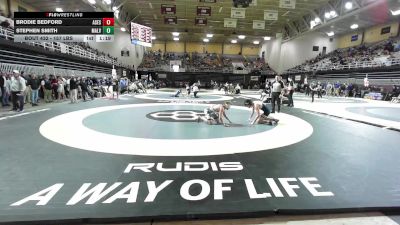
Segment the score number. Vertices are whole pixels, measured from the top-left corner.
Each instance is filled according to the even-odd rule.
[[[114,18],[103,18],[103,26],[114,26]]]
[[[103,27],[103,34],[106,35],[110,35],[114,34],[114,27]]]
[[[114,18],[103,18],[103,34],[108,35],[114,34]]]

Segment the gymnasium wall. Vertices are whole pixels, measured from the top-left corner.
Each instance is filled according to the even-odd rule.
[[[345,48],[357,46],[362,44],[363,43],[373,43],[378,42],[389,39],[390,37],[394,37],[398,36],[399,32],[399,22],[391,22],[393,23],[377,25],[367,29],[363,32],[364,31],[356,31],[342,36],[338,38],[339,42],[338,48]],[[383,34],[381,33],[383,28],[388,28],[386,27],[390,27],[390,29],[389,33]],[[358,35],[358,39],[354,40],[355,35]]]
[[[189,53],[197,52],[198,53],[203,53],[203,52],[205,49],[205,45],[201,43],[188,42],[187,44],[186,42],[186,51]]]
[[[163,43],[157,43],[153,42],[152,45],[153,46],[149,49],[147,49],[153,51],[157,51],[161,50],[161,52],[165,52],[165,43],[161,42]]]
[[[336,39],[328,37],[325,33],[315,32],[311,32],[305,35],[304,35],[292,40],[282,43],[280,59],[281,63],[281,69],[286,70],[295,66],[301,64],[306,61],[314,58],[323,52],[323,47],[326,47],[326,53],[331,52],[338,48]],[[319,49],[316,51],[312,50],[315,45]]]
[[[379,42],[380,41],[387,40],[388,38],[397,36],[399,31],[399,23],[397,22],[393,22],[393,23],[382,25],[375,26],[368,29],[364,32],[364,42],[367,43]],[[383,28],[387,28],[390,27],[390,32],[385,34],[383,34],[381,33]]]
[[[265,51],[265,60],[273,70],[279,72],[280,70],[280,57],[276,57],[280,55],[281,49],[282,40],[280,39],[273,39],[269,41],[265,41],[262,46],[260,52],[260,56],[262,51]]]
[[[174,52],[181,53],[185,52],[185,47],[184,43],[180,42],[167,42],[166,45],[166,51],[169,52]]]
[[[223,52],[224,54],[233,55],[237,55],[240,51],[241,53],[241,48],[240,44],[224,44],[223,47]]]
[[[153,46],[147,50],[157,51],[161,49],[162,52],[164,52],[164,45],[167,52],[177,52],[182,53],[186,51],[187,53],[191,53],[195,52],[200,53],[207,53],[205,52],[211,53],[222,54],[237,55],[240,51],[244,55],[258,55],[260,51],[261,46],[257,45],[245,45],[241,46],[241,44],[232,44],[212,43],[190,42],[160,42],[158,41],[153,43]]]
[[[259,55],[260,47],[259,45],[248,45],[247,47],[245,44],[242,48],[242,55]]]
[[[115,29],[114,42],[102,42],[104,43],[96,42],[88,42],[89,46],[98,50],[109,54],[114,57],[117,57],[119,61],[126,65],[130,66],[135,65],[135,69],[139,66],[142,61],[145,48],[141,46],[131,44],[130,35],[129,33],[120,31],[119,29]],[[129,50],[129,56],[121,57],[121,50]]]
[[[338,38],[338,48],[345,48],[357,46],[361,44],[362,44],[363,35],[364,34],[360,31],[357,32],[353,32],[349,34],[347,34]],[[357,36],[358,34],[357,40],[355,40],[355,36]]]
[[[323,51],[323,47],[326,47],[326,54],[337,49],[337,41],[335,38],[331,39],[324,33],[316,32],[311,32],[304,35],[289,41],[283,42],[278,38],[275,38],[270,41],[265,41],[260,50],[258,55],[262,55],[262,51],[265,51],[265,60],[271,67],[273,69],[279,73],[303,63],[307,60],[314,58]],[[318,47],[317,51],[312,50],[314,46]]]
[[[221,43],[208,43],[206,44],[205,45],[205,50],[209,53],[223,54],[222,53],[222,49],[223,47]]]
[[[7,0],[0,0],[0,16],[8,17],[6,16],[8,16],[7,13]]]

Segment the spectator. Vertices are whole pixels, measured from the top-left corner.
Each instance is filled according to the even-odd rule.
[[[4,91],[2,95],[2,106],[10,106],[9,101],[9,100],[11,93],[11,83],[10,76],[8,75],[4,76],[3,74],[2,78],[4,79]]]
[[[32,106],[37,106],[38,104],[38,92],[39,94],[40,83],[39,79],[37,79],[36,75],[33,74],[30,80],[28,81],[28,85],[31,90],[31,102]]]
[[[23,76],[23,72],[21,72],[21,76],[26,80],[26,89],[24,94],[25,98],[24,96],[24,102],[27,103],[32,103],[31,98],[32,100],[31,95],[32,97],[32,91],[29,85],[27,84],[30,82],[31,76],[30,74],[28,77]]]
[[[289,93],[288,95],[289,105],[287,106],[291,107],[294,107],[293,97],[294,89],[294,83],[291,77],[289,77],[288,80],[288,89]]]
[[[65,98],[65,92],[64,88],[65,84],[65,80],[60,76],[61,77],[58,77],[57,91],[58,101],[59,101]]]
[[[75,78],[73,74],[72,77],[70,79],[69,83],[70,95],[71,103],[77,103],[77,83]]]
[[[5,20],[1,22],[0,25],[2,27],[6,28],[10,28],[10,23],[7,21],[9,20]]]
[[[11,94],[13,107],[12,110],[15,111],[18,109],[18,112],[23,112],[24,108],[24,94],[26,87],[26,83],[25,79],[21,76],[20,75],[19,71],[15,70],[14,71],[14,75],[11,79]]]
[[[89,95],[92,101],[94,98],[94,97],[91,91],[89,91],[88,84],[86,78],[83,77],[80,83],[81,88],[82,92],[82,97],[85,102],[86,100],[86,95]]]
[[[2,101],[2,105],[4,108],[5,104],[4,102],[3,99],[5,95],[5,90],[6,78],[4,74],[2,73],[1,72],[0,79],[0,96]]]
[[[45,79],[41,81],[41,85],[44,93],[44,100],[47,104],[48,103],[52,102],[52,87],[51,82],[47,76],[45,74],[44,78]]]

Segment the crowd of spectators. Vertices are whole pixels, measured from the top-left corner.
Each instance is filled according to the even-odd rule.
[[[6,29],[11,29],[9,30],[13,29],[13,28],[9,21],[7,20],[2,20],[4,21],[0,21],[0,26]]]
[[[372,94],[376,94],[380,96],[380,98],[371,98],[377,100],[384,100],[388,101],[392,99],[392,97],[398,97],[400,93],[400,86],[396,85],[388,86],[390,85],[375,85],[367,86],[360,84],[350,82],[342,81],[316,81],[314,80],[310,82],[296,84],[296,91],[300,92],[304,92],[308,97],[313,89],[322,96],[341,97],[351,97],[368,98]]]
[[[264,72],[271,75],[276,74],[265,61],[265,59],[260,57],[255,57],[257,58],[246,59],[244,62],[245,67],[249,68],[253,72]]]
[[[339,70],[353,68],[360,68],[372,66],[374,67],[381,66],[388,66],[392,65],[388,59],[400,58],[400,54],[396,53],[400,51],[400,41],[393,39],[388,40],[377,43],[366,45],[368,44],[363,44],[359,46],[341,49],[334,50],[334,51],[324,55],[320,53],[315,59],[308,60],[304,63],[293,68],[288,70],[289,73],[294,72],[302,72],[326,70]]]
[[[228,69],[229,70],[232,66],[232,59],[225,56],[222,56],[222,60],[224,69]]]
[[[238,64],[243,65],[243,69],[247,69],[251,72],[264,72],[267,74],[274,74],[274,72],[265,61],[264,59],[256,56],[251,56],[247,58],[241,55],[220,55],[213,53],[200,53],[194,52],[190,54],[185,52],[185,53],[167,53],[160,51],[151,51],[145,52],[142,62],[138,69],[153,70],[162,70],[165,68],[170,71],[170,60],[180,60],[182,63],[181,67],[185,68],[187,72],[188,71],[200,71],[231,72],[234,68],[234,63]]]
[[[217,71],[222,69],[222,65],[219,59],[217,54],[213,53],[210,53],[200,54],[196,52],[195,52],[193,53],[192,54],[192,59],[190,64],[191,66],[199,71],[209,70],[213,71]]]
[[[190,58],[189,54],[185,53],[181,54],[175,53],[163,52],[160,50],[156,51],[148,51],[144,53],[143,59],[141,64],[138,69],[157,69],[161,68],[164,66],[168,66],[169,68],[169,61],[174,60],[180,60],[182,64],[180,65],[184,67],[189,63]]]
[[[112,89],[114,93],[122,93],[126,91],[136,91],[129,88],[131,86],[141,90],[149,88],[156,88],[163,84],[153,80],[151,81],[146,80],[142,81],[131,81],[125,77],[118,79],[112,79],[111,77],[97,78],[92,77],[62,76],[48,75],[38,76],[14,70],[12,73],[0,72],[0,101],[3,109],[8,109],[20,112],[24,110],[24,105],[29,104],[33,107],[47,103],[69,101],[76,104],[79,100],[86,101],[90,99],[92,100],[97,97],[106,97],[108,92]]]
[[[147,68],[146,69],[156,68],[156,62],[159,62],[160,64],[162,57],[162,53],[158,51],[154,52],[155,51],[148,51],[150,52],[145,52],[143,56],[142,62],[139,66],[139,69]]]

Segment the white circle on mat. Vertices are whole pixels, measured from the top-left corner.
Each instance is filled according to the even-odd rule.
[[[154,156],[196,156],[219,155],[260,151],[273,149],[291,145],[306,139],[313,133],[313,127],[307,122],[297,117],[283,113],[273,115],[273,117],[279,119],[279,125],[269,130],[249,135],[221,138],[199,139],[162,139],[140,138],[113,135],[93,130],[83,125],[83,120],[87,117],[102,112],[120,109],[157,106],[172,107],[178,105],[189,105],[184,103],[156,103],[152,104],[135,104],[101,107],[81,110],[60,115],[52,118],[44,122],[39,128],[41,135],[50,140],[63,145],[84,150],[96,152],[116,154]],[[251,111],[246,107],[231,106],[235,109]],[[208,107],[210,104],[188,104],[192,105]],[[259,126],[269,126],[267,125],[256,125]]]

